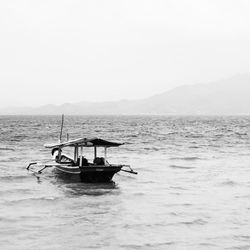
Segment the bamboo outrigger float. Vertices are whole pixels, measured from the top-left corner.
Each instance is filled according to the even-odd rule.
[[[119,164],[120,165],[108,163],[107,158],[107,149],[111,147],[117,147],[123,145],[122,143],[111,142],[98,138],[81,138],[64,142],[60,142],[62,133],[63,121],[62,122],[61,130],[59,143],[51,144],[45,144],[45,147],[52,150],[53,162],[48,163],[44,163],[33,162],[28,165],[27,169],[37,174],[41,174],[43,170],[50,167],[54,167],[58,173],[62,173],[68,175],[79,176],[81,181],[86,182],[110,182],[115,174],[121,171],[127,172],[133,174],[137,174],[129,165]],[[83,148],[94,148],[94,158],[93,162],[89,162],[83,155]],[[74,148],[74,155],[72,158],[63,153],[61,150],[65,148]],[[97,148],[104,148],[104,157],[97,157]],[[36,171],[32,170],[34,166],[43,166],[40,170]]]

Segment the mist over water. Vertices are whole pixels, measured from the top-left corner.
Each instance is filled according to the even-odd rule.
[[[109,150],[108,159],[110,163],[120,163],[129,164],[140,174],[132,175],[122,172],[114,176],[114,184],[86,184],[60,178],[49,168],[38,179],[24,168],[33,160],[51,159],[50,151],[43,147],[44,143],[58,141],[60,129],[60,117],[52,116],[0,116],[0,243],[1,249],[150,249],[250,249],[250,221],[249,217],[250,207],[250,117],[179,117],[157,116],[70,116],[66,117],[63,137],[66,139],[66,132],[72,138],[97,136],[109,140],[127,142],[123,146]],[[85,155],[91,159],[93,153],[88,149]]]

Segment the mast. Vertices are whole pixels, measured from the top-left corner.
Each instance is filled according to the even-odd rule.
[[[61,143],[62,137],[63,128],[64,120],[64,114],[62,114],[61,128],[60,132],[59,143]],[[61,160],[61,148],[59,145],[58,157],[59,163]]]
[[[61,143],[62,136],[64,121],[64,114],[62,114],[61,128],[60,132],[59,143]]]

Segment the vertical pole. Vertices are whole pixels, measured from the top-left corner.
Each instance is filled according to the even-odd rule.
[[[77,154],[76,150],[77,152],[77,147],[75,145],[74,150],[74,160],[75,164],[77,161]]]
[[[76,163],[78,161],[79,151],[79,149],[77,145],[76,147]]]
[[[97,149],[98,148],[94,147],[94,160],[97,156]]]
[[[80,167],[82,167],[82,159],[83,151],[83,147],[81,145],[80,152]]]
[[[105,147],[104,150],[104,165],[106,165],[107,151],[107,147]]]
[[[59,143],[61,143],[62,135],[63,130],[64,118],[64,114],[62,114],[61,128],[59,140]]]

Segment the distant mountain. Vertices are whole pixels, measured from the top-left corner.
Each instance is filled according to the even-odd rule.
[[[223,114],[227,115],[242,114],[250,114],[250,75],[242,75],[240,76],[236,76],[228,79],[206,84],[199,84],[182,86],[156,96],[147,99],[147,110],[157,113],[186,114],[219,115]]]
[[[2,109],[0,110],[0,114],[38,114],[57,115],[62,113],[72,115],[97,115],[126,114],[130,115],[141,114],[160,114],[183,115],[231,115],[250,114],[250,75],[240,75],[234,77],[206,84],[184,85],[158,95],[153,96],[142,100],[126,100],[115,102],[110,102],[92,103],[88,102],[76,103],[69,103],[61,105],[47,105],[35,108],[26,107],[18,108],[14,107]]]

